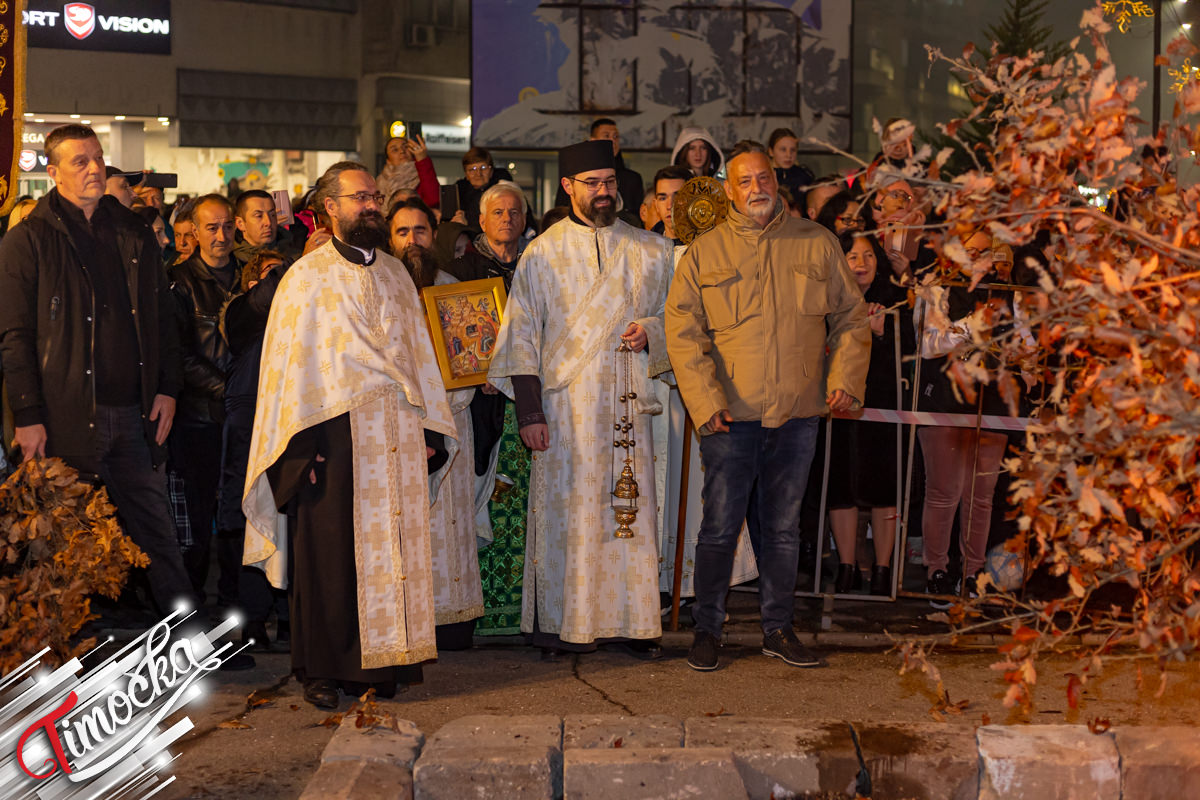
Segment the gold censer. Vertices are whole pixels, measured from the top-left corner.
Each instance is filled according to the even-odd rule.
[[[635,522],[638,510],[639,487],[635,477],[635,450],[636,442],[633,436],[633,402],[637,397],[632,385],[633,363],[633,352],[628,343],[623,340],[617,350],[617,360],[614,377],[614,390],[619,375],[625,379],[623,389],[618,399],[620,415],[618,420],[614,421],[614,448],[624,449],[623,465],[612,492],[614,515],[618,526],[613,537],[620,539],[632,538],[634,533],[630,526]],[[618,459],[614,458],[614,470]]]

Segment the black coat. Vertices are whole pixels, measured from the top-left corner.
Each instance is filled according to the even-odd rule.
[[[9,399],[17,426],[44,424],[47,431],[46,455],[60,457],[85,474],[100,471],[95,458],[95,301],[92,278],[80,257],[65,221],[53,206],[64,201],[54,191],[42,198],[26,220],[6,235],[0,244],[0,351]],[[154,444],[155,424],[148,419],[155,395],[177,396],[180,390],[179,347],[172,302],[159,260],[159,250],[153,232],[144,220],[107,195],[100,200],[115,229],[115,237],[126,277],[139,352],[133,355],[140,371],[141,403],[146,433],[156,464],[165,459],[165,449]]]
[[[228,372],[233,362],[233,356],[220,330],[220,315],[226,304],[241,292],[237,288],[229,291],[211,274],[198,249],[191,258],[175,267],[171,274],[171,290],[176,300],[176,318],[183,370],[183,387],[180,394],[176,420],[183,422],[220,423],[224,418],[224,394]],[[239,264],[231,257],[235,271],[240,273]]]

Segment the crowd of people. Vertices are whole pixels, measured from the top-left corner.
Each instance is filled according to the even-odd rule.
[[[716,670],[729,585],[758,577],[764,654],[804,668],[821,664],[791,628],[799,562],[815,538],[810,509],[823,481],[838,560],[835,591],[855,591],[866,568],[871,593],[890,594],[897,523],[897,436],[891,424],[837,419],[826,472],[823,415],[903,405],[917,392],[920,409],[977,412],[954,393],[943,371],[991,307],[1024,324],[1011,294],[949,285],[930,303],[908,308],[906,283],[936,260],[914,231],[931,212],[902,167],[912,158],[910,122],[889,121],[877,161],[858,174],[817,177],[797,162],[798,138],[789,129],[724,150],[704,128],[686,128],[648,185],[623,162],[617,122],[599,118],[588,139],[560,150],[556,205],[538,220],[522,190],[483,147],[467,151],[453,193],[444,190],[420,137],[390,139],[381,173],[349,160],[330,167],[282,225],[272,195],[260,189],[164,202],[162,190],[107,164],[93,130],[66,124],[45,137],[53,190],[14,208],[0,250],[0,361],[13,423],[11,460],[55,455],[108,489],[127,533],[152,559],[146,573],[152,604],[167,610],[180,602],[240,610],[247,649],[225,667],[250,667],[253,651],[288,649],[309,701],[324,708],[370,687],[388,698],[440,650],[470,648],[473,636],[525,633],[548,661],[602,647],[657,659],[664,598],[673,590],[675,537],[684,536],[684,577],[696,630],[687,663],[696,670]],[[1004,434],[932,425],[919,430],[926,472],[922,539],[930,593],[951,595],[982,568]],[[482,278],[501,278],[508,298],[485,384],[447,388],[438,364],[419,291]],[[697,175],[720,179],[731,201],[727,221],[685,246],[672,213],[676,193]],[[624,465],[637,488],[629,538],[615,536],[614,487]],[[977,231],[966,247],[1009,282],[1013,256]],[[957,508],[963,557],[955,575],[949,553]],[[874,544],[871,563],[857,560],[865,520]],[[1002,401],[984,391],[984,411]]]

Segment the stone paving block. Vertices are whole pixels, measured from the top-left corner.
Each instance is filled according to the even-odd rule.
[[[463,747],[448,747],[444,745],[425,751],[418,760],[412,776],[416,800],[466,800],[473,797],[479,800],[555,800],[562,797],[562,752],[556,747],[520,744],[511,746]]]
[[[1022,798],[1045,800],[1117,800],[1121,797],[1121,777],[1118,750],[1111,734],[1094,735],[1083,726],[984,726],[976,730],[981,769],[979,800]]]
[[[854,783],[860,767],[848,724],[839,722],[811,724],[792,720],[716,718],[694,718],[686,721],[686,746],[724,746],[733,748],[749,797],[770,800],[821,792],[842,792]],[[903,798],[917,800],[963,800],[976,798],[978,788],[976,744],[973,728],[931,724],[855,725],[871,779],[874,799]]]
[[[685,722],[685,748],[721,747],[732,750],[746,792],[751,799],[783,798],[821,791],[821,779],[816,744],[824,739],[824,732],[792,720],[724,717],[688,718]]]
[[[564,753],[563,784],[565,800],[684,800],[736,800],[748,797],[731,751],[727,748],[627,748],[571,748]]]
[[[1149,800],[1155,798],[1200,798],[1200,729],[1179,726],[1175,727],[1114,728],[1116,747],[1120,757],[1122,777],[1122,797],[1126,800]]]
[[[666,748],[683,746],[683,723],[680,719],[662,715],[654,715],[642,717],[630,717],[615,715],[569,715],[563,719],[563,749],[582,748]]]
[[[382,762],[361,760],[340,760],[322,764],[301,795],[300,800],[413,800],[413,777],[407,769]]]
[[[516,716],[494,715],[475,715],[457,719],[447,723],[429,738],[426,749],[445,747],[453,748],[466,747],[518,746],[524,745],[562,749],[562,719],[556,716],[540,715]]]
[[[389,728],[355,728],[356,715],[347,715],[322,753],[321,763],[361,759],[393,764],[411,771],[425,741],[424,736],[414,723],[406,720],[398,720],[399,733]]]

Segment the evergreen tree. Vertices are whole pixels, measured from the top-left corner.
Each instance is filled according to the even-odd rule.
[[[1069,51],[1066,40],[1054,39],[1054,29],[1042,22],[1049,0],[1007,0],[1001,20],[987,26],[982,33],[984,41],[976,51],[985,58],[990,58],[992,43],[996,43],[996,56],[1022,57],[1033,51],[1043,51],[1043,63],[1052,64]],[[941,171],[944,176],[953,176],[972,168],[974,163],[968,154],[954,141],[939,132],[926,137],[936,152],[945,147],[951,147],[955,150]],[[973,150],[988,141],[995,128],[988,119],[990,110],[990,106],[977,118],[960,129],[958,137],[965,145]]]
[[[985,28],[984,35],[988,43],[997,42],[999,55],[1021,57],[1032,51],[1045,51],[1045,61],[1050,64],[1067,53],[1067,43],[1062,40],[1053,40],[1053,28],[1041,23],[1050,0],[1007,0],[1004,14],[1000,21]]]

